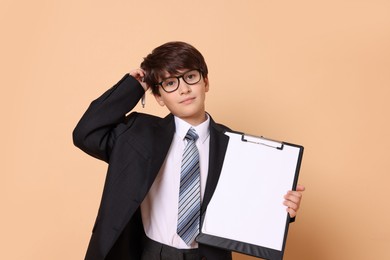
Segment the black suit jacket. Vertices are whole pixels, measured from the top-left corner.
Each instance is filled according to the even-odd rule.
[[[74,144],[87,153],[99,159],[106,161],[109,165],[100,206],[85,259],[92,260],[115,259],[140,259],[142,251],[142,238],[144,234],[140,210],[140,205],[148,192],[164,161],[171,144],[175,130],[174,117],[170,114],[164,118],[133,112],[126,116],[136,105],[144,93],[142,86],[132,77],[127,75],[114,86],[97,99],[93,101],[77,125],[73,133]],[[228,130],[225,126],[215,123],[211,118],[210,125],[210,147],[209,170],[204,197],[201,210],[203,214],[214,192],[221,170],[229,138],[223,133]],[[199,244],[199,249],[203,259],[222,260],[231,259],[231,252]]]

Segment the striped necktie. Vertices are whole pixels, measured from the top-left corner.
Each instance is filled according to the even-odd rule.
[[[194,129],[190,128],[185,137],[187,141],[184,151],[182,161],[180,183],[178,214],[178,223],[177,232],[184,242],[188,245],[192,243],[199,232],[200,212],[200,178],[199,157],[199,153],[195,143],[198,137]]]

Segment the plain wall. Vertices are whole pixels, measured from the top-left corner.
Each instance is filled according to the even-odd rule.
[[[106,171],[105,163],[93,159],[73,146],[71,136],[73,128],[91,101],[114,84],[131,69],[136,67],[153,48],[168,41],[179,40],[190,42],[203,53],[209,66],[210,91],[207,95],[207,110],[215,120],[237,130],[303,145],[305,150],[299,182],[307,187],[296,223],[290,226],[285,259],[323,260],[334,259],[390,259],[389,193],[390,95],[390,1],[370,0],[284,1],[247,0],[185,1],[174,0],[160,1],[105,1],[97,0],[29,1],[1,0],[0,7],[1,46],[0,51],[1,91],[0,114],[1,124],[0,241],[0,259],[47,259],[66,260],[83,258],[98,208]],[[168,112],[156,104],[152,95],[148,94],[146,108],[137,105],[136,110],[163,116]],[[235,260],[254,259],[236,253]]]

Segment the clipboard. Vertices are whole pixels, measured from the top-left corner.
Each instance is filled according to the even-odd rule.
[[[240,133],[226,132],[229,137],[229,141],[220,177],[215,191],[202,218],[202,224],[200,232],[196,240],[200,243],[271,260],[282,260],[284,252],[290,219],[283,202],[283,197],[288,190],[295,190],[303,154],[303,146]]]

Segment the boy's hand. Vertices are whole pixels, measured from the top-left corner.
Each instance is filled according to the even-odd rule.
[[[138,80],[142,87],[144,88],[145,92],[147,91],[149,87],[144,81],[145,73],[142,69],[138,68],[139,69],[135,69],[129,72],[129,74],[133,77]]]
[[[296,190],[297,191],[288,191],[288,192],[284,197],[285,201],[283,203],[286,207],[287,205],[287,209],[286,209],[290,216],[292,218],[296,216],[299,209],[302,197],[302,193],[305,189],[305,187],[301,185],[297,185]]]

